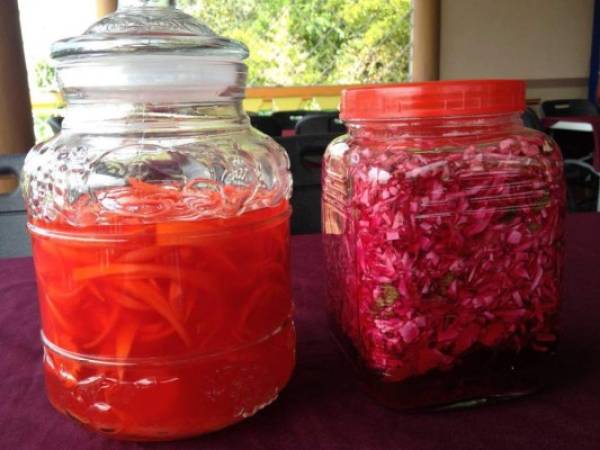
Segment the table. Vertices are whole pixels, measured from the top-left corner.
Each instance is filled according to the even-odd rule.
[[[60,450],[131,449],[328,449],[473,449],[600,449],[600,300],[600,214],[569,215],[567,223],[567,265],[560,375],[561,382],[553,389],[520,400],[483,408],[450,412],[406,415],[380,407],[363,393],[329,336],[324,309],[324,281],[322,251],[319,235],[295,236],[292,241],[293,261],[293,285],[296,304],[295,318],[298,330],[298,364],[292,380],[276,402],[252,418],[223,431],[186,441],[152,444],[117,442],[87,431],[52,409],[45,397],[41,369],[41,351],[38,334],[39,325],[32,263],[30,258],[0,260],[0,340],[3,352],[0,361],[0,448],[13,450],[30,449]]]

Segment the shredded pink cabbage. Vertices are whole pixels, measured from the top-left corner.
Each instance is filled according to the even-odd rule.
[[[347,175],[351,189],[349,201],[342,207],[346,223],[335,232],[324,230],[328,264],[330,307],[338,325],[350,340],[367,366],[383,374],[387,380],[398,381],[434,370],[447,370],[455,366],[467,353],[483,347],[520,352],[523,348],[546,353],[556,341],[556,320],[559,306],[562,251],[564,190],[560,153],[553,143],[540,134],[526,133],[498,141],[459,149],[417,151],[413,148],[382,151],[352,145],[348,153],[353,154]],[[325,179],[325,197],[332,181]]]

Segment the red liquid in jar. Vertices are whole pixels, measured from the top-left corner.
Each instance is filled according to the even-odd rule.
[[[278,207],[261,209],[230,218],[193,221],[174,221],[164,214],[157,223],[141,223],[115,215],[104,217],[104,224],[75,227],[59,221],[51,223],[33,222],[31,228],[45,346],[44,365],[49,399],[56,408],[91,428],[120,438],[157,440],[177,438],[213,431],[246,418],[274,400],[288,381],[295,362],[295,333],[291,318],[292,305],[289,272],[289,205],[283,201]],[[139,196],[138,186],[128,193],[133,197]],[[117,197],[127,202],[126,190]]]

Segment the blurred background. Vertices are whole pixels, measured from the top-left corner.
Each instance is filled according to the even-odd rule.
[[[410,77],[411,31],[411,0],[180,0],[175,2],[177,7],[205,22],[218,33],[244,42],[250,48],[248,85],[252,87],[337,85],[407,81]],[[80,34],[115,2],[88,0],[19,0],[24,47],[34,108],[37,139],[45,139],[53,134],[47,122],[59,102],[52,94],[56,89],[53,70],[48,56],[50,43],[64,37]],[[295,99],[279,101],[275,107],[279,109],[322,108],[337,108],[337,94],[333,99],[321,98],[321,104],[306,104]],[[268,110],[274,106],[265,104],[255,97],[247,102],[248,110]]]
[[[249,87],[331,86],[408,81],[412,79],[519,78],[527,79],[530,102],[535,107],[548,98],[588,98],[594,0],[444,0],[440,2],[422,0],[176,0],[176,6],[204,21],[218,33],[246,42],[250,50]],[[48,55],[51,41],[78,34],[118,2],[109,0],[18,0],[29,84],[34,108],[37,140],[48,138],[53,133],[46,122],[61,102],[53,93],[56,89],[53,72]],[[339,89],[249,92],[246,108],[250,111],[318,109],[336,109]],[[428,61],[416,63],[429,67],[413,67],[414,56]],[[415,26],[432,28],[414,34]],[[415,23],[415,12],[421,15],[419,23]],[[421,55],[415,55],[414,46],[421,49]]]

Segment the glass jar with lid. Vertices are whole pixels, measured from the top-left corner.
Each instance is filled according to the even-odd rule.
[[[561,288],[565,191],[560,152],[555,143],[543,133],[523,127],[519,114],[525,107],[525,86],[521,81],[504,80],[452,81],[350,89],[343,94],[341,114],[350,132],[332,143],[326,152],[323,177],[323,230],[327,262],[329,310],[334,332],[371,394],[387,405],[404,410],[461,406],[524,395],[542,386],[553,373]]]
[[[62,133],[32,149],[25,162],[23,184],[38,284],[44,351],[44,368],[49,399],[57,409],[93,429],[119,438],[153,440],[171,439],[214,431],[250,416],[274,400],[288,381],[296,359],[289,272],[289,225],[291,180],[287,155],[272,139],[252,129],[241,105],[245,88],[247,48],[241,43],[218,36],[205,25],[167,5],[168,1],[128,1],[77,37],[59,41],[51,49],[66,107]]]

